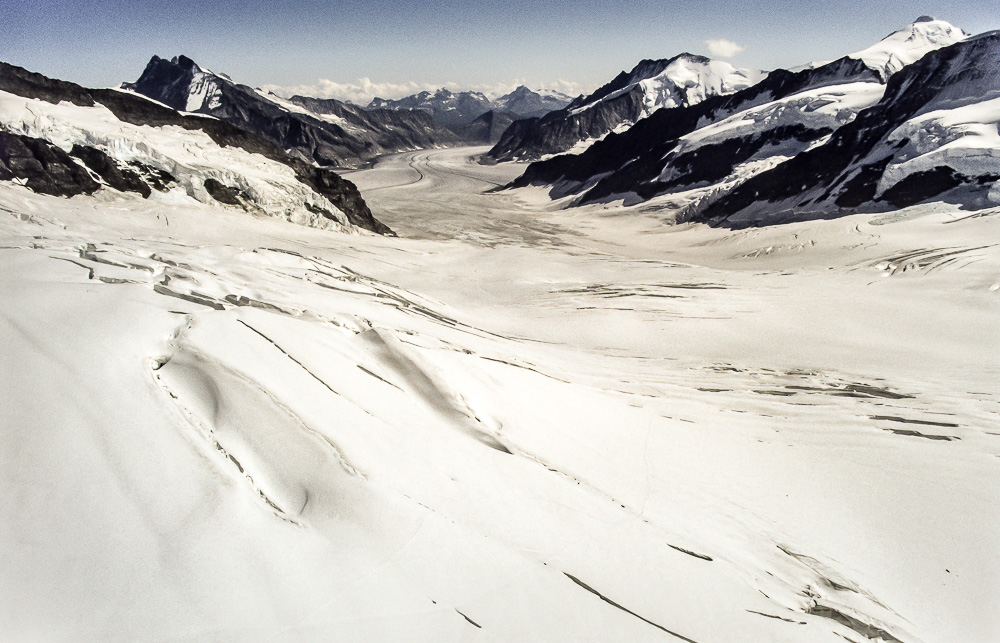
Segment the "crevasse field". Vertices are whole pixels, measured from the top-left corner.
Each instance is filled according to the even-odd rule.
[[[1000,209],[969,211],[945,204],[740,231],[661,222],[671,204],[556,209],[542,191],[484,192],[517,176],[524,166],[477,166],[467,148],[396,155],[350,177],[399,239],[323,231],[170,195],[51,198],[8,183],[0,191],[0,638],[13,641],[868,641],[996,641],[1000,632]]]

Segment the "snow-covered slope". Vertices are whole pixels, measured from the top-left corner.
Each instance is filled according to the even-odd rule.
[[[0,70],[0,128],[9,143],[17,142],[19,153],[5,144],[0,160],[2,178],[25,181],[29,187],[56,194],[92,193],[102,185],[112,190],[136,192],[147,198],[156,193],[158,200],[193,200],[207,204],[234,206],[254,213],[312,226],[351,230],[357,225],[381,232],[389,231],[373,217],[354,185],[329,172],[289,158],[280,149],[248,133],[211,118],[182,115],[147,98],[116,90],[90,90],[46,78],[5,64]],[[58,150],[63,154],[57,163],[40,155]],[[71,180],[64,175],[76,167],[85,174]]]
[[[953,44],[967,38],[968,34],[947,22],[923,15],[913,23],[891,34],[872,46],[861,51],[849,54],[850,57],[862,60],[870,67],[878,71],[884,80],[904,67],[918,60],[928,52]]]
[[[846,57],[823,66],[793,72],[777,70],[757,84],[733,94],[712,96],[691,106],[664,109],[580,151],[532,164],[513,186],[553,184],[553,196],[582,193],[582,201],[615,199],[645,199],[666,192],[686,191],[691,187],[705,188],[705,195],[726,189],[822,141],[836,129],[854,118],[859,110],[880,100],[885,87],[864,63]]]
[[[529,160],[574,149],[578,151],[613,131],[620,131],[660,109],[694,105],[709,97],[730,94],[754,85],[766,77],[766,73],[755,70],[738,69],[727,63],[685,53],[670,59],[642,61],[629,72],[622,72],[614,79],[591,94],[577,98],[564,109],[550,113],[541,118],[514,124],[487,155],[492,161]]]
[[[613,81],[590,95],[575,100],[568,108],[571,115],[615,99],[634,90],[638,90],[642,109],[638,118],[646,117],[658,109],[694,105],[711,96],[734,93],[755,84],[766,77],[766,73],[758,70],[737,69],[728,63],[689,54],[683,54],[667,60],[644,60],[629,72],[623,73]]]
[[[1000,55],[1000,32],[989,32],[931,52],[891,77],[882,99],[839,130],[825,144],[800,155],[751,180],[704,209],[705,216],[726,217],[731,221],[764,222],[799,216],[826,216],[864,206],[873,209],[906,206],[929,199],[953,199],[975,208],[997,203],[997,147],[995,98],[1000,94],[1000,73],[995,63]]]
[[[191,132],[174,127],[150,128],[123,123],[104,106],[82,107],[63,104],[57,105],[0,92],[0,122],[8,132],[46,140],[67,151],[78,145],[99,148],[120,164],[127,166],[136,163],[165,172],[175,179],[173,190],[203,203],[216,202],[205,188],[205,182],[211,179],[245,195],[247,205],[266,214],[312,226],[345,226],[346,218],[332,203],[296,180],[294,170],[285,165],[240,149],[219,147],[203,132]],[[321,209],[336,213],[336,218],[326,218],[318,213]]]
[[[929,198],[960,198],[975,208],[997,202],[993,185],[998,177],[995,98],[1000,94],[995,62],[999,56],[995,32],[970,39],[946,23],[922,20],[894,34],[874,48],[824,65],[806,67],[794,72],[776,70],[758,84],[730,96],[709,98],[690,107],[661,110],[621,133],[610,135],[581,154],[559,156],[531,166],[512,186],[548,185],[552,197],[576,196],[572,203],[617,200],[635,204],[655,197],[674,218],[706,218],[733,225],[760,224],[806,217],[839,215],[859,207],[871,209],[910,205]]]
[[[987,179],[993,186],[987,196],[987,202],[1000,203],[1000,185],[995,183],[1000,176],[1000,96],[958,107],[934,110],[909,120],[892,132],[886,139],[886,146],[897,150],[879,181],[876,196],[881,196],[911,176],[923,176],[940,168],[949,168],[957,175],[979,179]]]

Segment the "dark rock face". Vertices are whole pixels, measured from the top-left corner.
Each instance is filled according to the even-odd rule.
[[[162,192],[166,192],[170,190],[172,185],[177,183],[177,179],[168,172],[163,170],[157,169],[136,161],[132,161],[129,166],[151,187],[156,190]]]
[[[533,118],[516,121],[501,137],[495,146],[486,155],[495,161],[524,160],[536,159],[549,154],[564,152],[580,141],[603,136],[623,123],[636,121],[642,112],[642,91],[638,87],[620,96],[575,114],[566,109],[551,113],[541,118]]]
[[[4,62],[0,62],[0,89],[20,96],[37,98],[55,104],[65,101],[81,106],[89,107],[94,105],[94,101],[88,90],[76,84],[50,78]]]
[[[455,128],[455,132],[466,142],[485,144],[495,144],[500,138],[503,133],[515,120],[514,116],[505,112],[489,111],[480,116],[467,125]]]
[[[919,172],[909,175],[889,189],[882,195],[881,200],[900,208],[916,204],[970,182],[970,178],[962,175],[950,167],[940,166],[924,172]]]
[[[379,154],[397,151],[460,144],[460,139],[450,130],[437,123],[425,112],[413,110],[398,111],[386,109],[368,110],[336,100],[294,96],[289,101],[317,114],[332,116],[341,119],[356,130],[365,129],[370,132],[371,145],[366,144],[365,151],[361,156],[367,160],[371,149],[377,149]]]
[[[213,178],[209,178],[204,181],[204,186],[209,195],[221,203],[241,207],[245,207],[242,199],[242,193],[237,189],[225,185]]]
[[[387,236],[396,236],[390,228],[374,217],[356,186],[328,169],[317,167],[295,159],[290,159],[289,164],[295,171],[297,179],[325,197],[345,214],[350,222],[359,227]]]
[[[96,173],[110,186],[122,192],[130,191],[141,194],[144,198],[148,198],[152,192],[151,188],[136,171],[127,167],[119,167],[112,158],[100,150],[92,147],[77,145],[73,146],[70,155],[83,161],[85,165]]]
[[[860,61],[845,58],[818,68],[797,72],[775,71],[759,84],[731,95],[712,97],[694,106],[660,110],[620,134],[611,134],[579,155],[564,155],[532,164],[511,186],[550,185],[555,196],[578,194],[577,204],[631,194],[643,200],[668,192],[715,184],[732,173],[736,165],[752,158],[770,145],[792,157],[739,183],[719,196],[712,196],[687,215],[689,219],[730,226],[759,225],[804,218],[837,216],[860,208],[905,207],[965,186],[986,190],[997,178],[984,172],[968,177],[945,164],[910,175],[879,195],[879,185],[891,165],[907,158],[909,140],[889,140],[889,136],[912,118],[942,106],[950,108],[980,101],[1000,88],[1000,32],[993,32],[931,52],[891,76],[881,100],[832,132],[829,128],[811,129],[801,124],[759,129],[683,152],[681,137],[741,111],[814,88],[860,81],[878,83],[880,78]],[[529,122],[513,124],[504,137],[520,127],[538,127]]]
[[[101,185],[89,175],[86,169],[63,150],[41,139],[11,134],[0,131],[0,180],[22,179],[26,186],[36,192],[58,196],[74,196],[80,194],[93,194]]]
[[[154,56],[138,80],[124,87],[163,103],[176,110],[208,114],[269,140],[296,158],[328,167],[351,167],[360,165],[381,154],[458,143],[457,138],[450,131],[419,114],[394,112],[374,113],[337,101],[295,97],[290,102],[317,112],[315,116],[284,108],[277,99],[270,100],[248,86],[238,84],[223,76],[204,71],[189,58],[182,56],[167,60]],[[331,115],[333,119],[325,120],[320,115]]]
[[[675,156],[671,154],[657,164],[650,155],[642,156],[645,163],[630,165],[601,180],[584,195],[584,201],[597,201],[614,195],[632,191],[642,198],[647,199],[666,192],[717,182],[730,175],[738,164],[748,160],[767,146],[786,146],[791,142],[806,143],[817,140],[831,133],[829,128],[811,129],[798,124],[778,127],[751,135],[727,139],[717,144],[706,145],[690,152]],[[663,181],[656,178],[659,174],[658,168],[672,170],[673,177]]]
[[[316,167],[300,159],[290,157],[283,149],[271,141],[224,121],[182,114],[172,109],[130,93],[106,89],[87,89],[75,84],[51,79],[5,63],[0,63],[0,90],[53,103],[68,100],[84,106],[100,103],[121,120],[132,124],[159,127],[170,125],[205,132],[217,145],[237,147],[290,166],[300,181],[335,204],[354,225],[381,234],[393,234],[390,229],[374,217],[355,185],[329,169]],[[83,193],[90,194],[100,186],[83,167],[62,150],[42,140],[3,134],[0,179],[28,178],[27,186],[40,192],[66,196]],[[176,180],[169,173],[139,164],[130,168],[117,166],[101,152],[92,148],[81,148],[79,157],[110,185],[116,189],[131,188],[146,196],[149,188],[164,190]],[[40,171],[36,164],[45,170],[44,161],[50,163],[53,171]],[[6,160],[11,159],[14,166],[28,168],[14,171]],[[136,183],[136,178],[146,184],[145,190]],[[327,218],[337,219],[332,213],[326,213]]]
[[[190,92],[189,84],[194,73],[199,70],[193,60],[183,56],[176,57],[173,61],[168,61],[157,56],[153,56],[143,73],[135,83],[127,84],[124,88],[152,98],[178,111],[186,111]]]

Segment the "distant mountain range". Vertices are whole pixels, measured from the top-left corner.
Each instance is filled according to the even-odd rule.
[[[541,116],[555,110],[561,109],[571,102],[571,97],[551,90],[532,90],[524,86],[519,86],[516,90],[491,101],[483,93],[470,91],[454,93],[443,88],[433,92],[425,91],[396,100],[374,98],[366,109],[418,110],[428,113],[439,123],[448,127],[455,128],[467,125],[487,112],[493,111],[505,114],[512,120],[523,118]]]
[[[227,76],[204,69],[183,55],[168,60],[153,56],[137,82],[124,84],[123,88],[149,97],[179,111],[207,114],[257,134],[279,145],[294,157],[322,166],[347,168],[356,167],[379,155],[422,148],[457,144],[461,142],[456,135],[419,111],[369,110],[331,99],[323,100],[296,96],[288,100],[235,82]]]
[[[569,97],[550,91],[535,92],[522,86],[492,102],[479,92],[453,93],[445,89],[417,94],[398,100],[375,99],[366,109],[336,100],[295,96],[285,99],[269,92],[236,83],[224,74],[204,69],[183,55],[169,60],[153,56],[138,81],[122,85],[125,89],[142,94],[180,111],[211,115],[269,139],[297,158],[323,166],[343,168],[357,167],[380,155],[416,149],[457,145],[465,143],[495,143],[499,138],[499,131],[518,118],[543,114],[569,103]],[[497,116],[473,125],[474,121],[490,112],[498,112]]]
[[[234,207],[315,227],[345,229],[357,227],[386,235],[392,231],[374,217],[355,185],[330,170],[303,160],[300,154],[288,153],[274,141],[217,118],[181,113],[169,106],[136,93],[113,89],[89,89],[0,62],[0,180],[14,180],[37,192],[61,196],[91,194],[102,188],[139,194],[146,199],[159,192],[172,202],[188,198],[205,203]],[[173,96],[163,95],[175,104],[182,100],[185,108],[231,108],[231,82],[215,75],[179,75]],[[193,63],[172,63],[195,71]],[[243,104],[257,108],[255,100]],[[281,122],[295,124],[293,118]]]
[[[1000,114],[1000,31],[972,38],[944,21],[923,17],[871,47],[832,62],[770,72],[745,88],[717,83],[718,74],[691,77],[695,100],[674,97],[630,124],[647,92],[635,78],[650,78],[640,68],[670,67],[648,62],[561,111],[538,120],[514,122],[488,156],[496,160],[536,157],[575,144],[578,149],[531,164],[509,187],[547,186],[553,198],[573,197],[570,204],[618,201],[633,204],[653,199],[678,219],[741,226],[837,215],[863,207],[877,211],[911,205],[931,198],[970,203],[1000,203],[1000,140],[996,135]],[[599,130],[587,130],[583,123],[618,127],[597,140]],[[626,112],[619,97],[632,95]],[[602,116],[581,120],[588,110]],[[709,64],[697,59],[695,64],[704,70]]]

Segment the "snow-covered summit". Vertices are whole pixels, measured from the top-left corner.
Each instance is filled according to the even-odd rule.
[[[755,84],[767,76],[761,70],[739,69],[725,62],[687,53],[683,53],[670,59],[658,60],[643,60],[628,73],[623,72],[610,83],[591,95],[575,101],[570,105],[571,113],[578,113],[597,104],[613,100],[638,88],[642,95],[643,117],[661,108],[693,105],[710,96],[733,93]]]
[[[546,98],[556,98],[568,101],[572,100],[572,97],[556,90],[541,88],[543,89],[533,90],[536,93]]]
[[[885,79],[934,50],[957,43],[970,37],[962,30],[945,21],[928,16],[922,16],[913,23],[892,33],[877,43],[863,50],[850,54],[849,57],[862,60],[870,67],[877,71]]]

